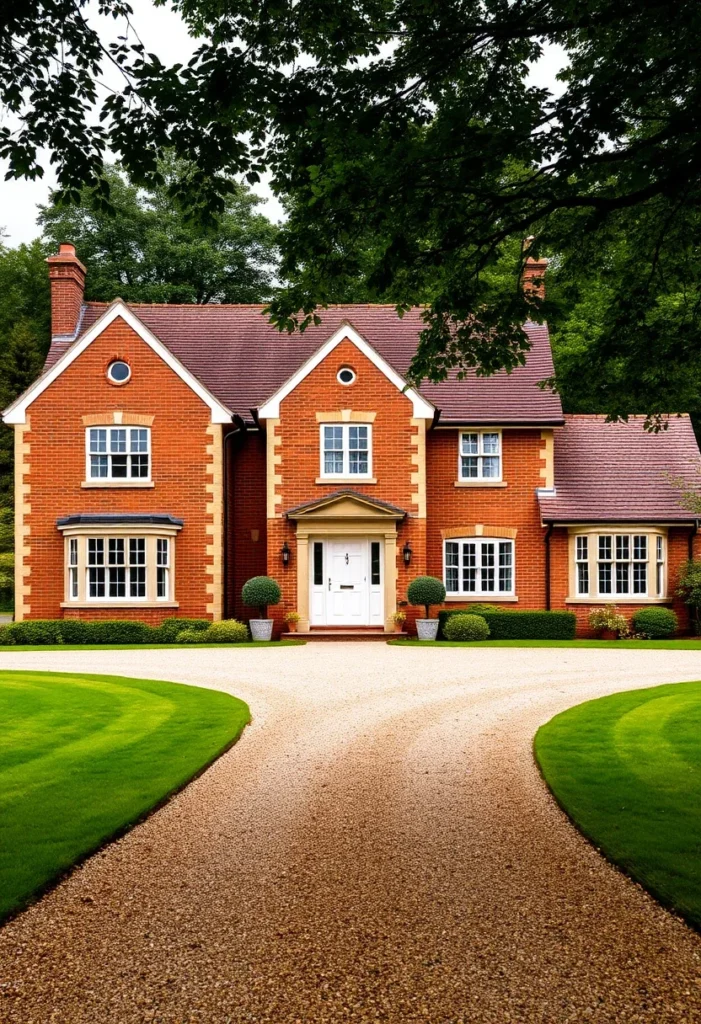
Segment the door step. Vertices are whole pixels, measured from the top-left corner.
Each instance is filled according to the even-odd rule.
[[[302,639],[308,641],[374,641],[385,642],[390,639],[399,639],[406,638],[408,634],[404,632],[385,632],[381,628],[377,629],[370,628],[364,629],[356,627],[348,629],[335,629],[331,628],[315,629],[305,632],[290,632],[282,633],[281,639]]]

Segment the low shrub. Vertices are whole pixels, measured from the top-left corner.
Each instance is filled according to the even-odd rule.
[[[506,611],[500,610],[496,612],[480,612],[481,617],[487,622],[492,640],[524,639],[545,640],[569,640],[575,638],[576,618],[574,613],[557,611]],[[439,611],[440,635],[444,636],[445,626],[450,617],[473,613],[472,607],[467,613],[465,609],[447,610]]]
[[[615,633],[620,637],[629,633],[628,622],[624,615],[619,613],[615,604],[610,604],[603,607],[592,609],[588,617],[588,621],[590,626],[597,634],[607,630]]]
[[[276,580],[266,576],[260,576],[249,579],[242,588],[242,600],[245,606],[257,607],[259,611],[259,617],[264,620],[267,616],[267,606],[278,604],[281,599],[281,589]]]
[[[185,629],[177,634],[176,642],[180,644],[197,643],[201,643],[205,642],[204,636],[206,632],[198,629]]]
[[[635,633],[642,634],[652,639],[667,638],[673,636],[678,627],[678,620],[676,614],[670,609],[662,607],[647,607],[635,612],[632,619]]]
[[[54,645],[64,642],[60,629],[63,624],[63,620],[26,620],[9,624],[6,628],[7,632],[11,638],[11,643],[19,645],[35,646],[42,645]]]
[[[14,645],[15,643],[10,626],[12,624],[2,624],[0,627],[0,647]]]
[[[164,620],[158,628],[158,631],[160,635],[159,642],[166,643],[171,643],[180,642],[179,634],[185,631],[205,632],[210,626],[212,621],[205,619],[193,619],[172,617]]]
[[[490,634],[490,629],[485,619],[480,615],[464,613],[452,616],[445,622],[444,635],[448,641],[477,641],[486,640]]]
[[[89,623],[89,638],[86,642],[92,644],[107,645],[159,643],[159,630],[140,621],[124,620],[96,620]]]
[[[200,642],[211,643],[239,643],[249,641],[249,633],[246,625],[234,619],[230,619],[212,623],[206,631],[201,636]]]
[[[430,617],[430,606],[440,604],[445,600],[446,594],[445,587],[441,580],[430,576],[419,576],[410,582],[407,592],[407,596],[410,604],[424,607],[426,620]]]

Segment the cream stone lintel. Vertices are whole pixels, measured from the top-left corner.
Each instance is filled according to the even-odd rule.
[[[207,613],[216,621],[221,619],[223,604],[223,509],[224,505],[223,482],[223,425],[210,423],[206,431],[212,439],[212,443],[206,446],[208,461],[206,468],[206,475],[212,478],[206,482],[205,489],[211,500],[206,502],[206,513],[212,520],[205,527],[206,536],[211,537],[211,543],[205,544],[205,557],[212,560],[205,565],[206,574],[212,578],[206,581],[206,591],[210,599],[206,606]]]
[[[553,489],[555,485],[554,474],[554,430],[543,430],[541,433],[541,439],[543,443],[540,453],[540,459],[544,464],[540,469],[540,476],[543,481],[542,488],[549,489]]]
[[[30,494],[30,484],[24,480],[30,472],[30,443],[24,438],[30,432],[30,417],[27,415],[25,424],[14,424],[14,447],[15,532],[15,620],[20,621],[31,613],[31,584],[29,580],[31,573],[31,566],[25,561],[31,557],[31,546],[29,542],[31,529],[28,521],[31,513]]]
[[[276,468],[281,465],[283,455],[275,450],[282,445],[282,439],[275,431],[280,425],[280,418],[272,418],[267,420],[266,427],[266,471],[267,493],[267,519],[281,518],[282,496],[277,493],[277,489],[282,483],[282,475],[276,472]]]
[[[90,414],[82,416],[82,421],[85,426],[95,426],[111,424],[124,425],[152,426],[155,417],[150,415],[124,412],[120,410],[112,410],[102,413]]]
[[[416,490],[411,493],[411,502],[417,506],[416,517],[422,519],[426,519],[426,421],[421,418],[412,418],[410,422],[415,431],[412,437],[411,444],[417,450],[411,453],[411,462],[415,468],[411,474],[411,484]]]
[[[473,525],[457,527],[441,530],[441,536],[443,540],[473,536],[478,537],[510,539],[516,539],[518,531],[517,528],[480,524],[473,524]]]
[[[508,485],[506,481],[492,481],[481,479],[475,480],[462,480],[454,482],[454,486],[457,488],[506,488]]]
[[[363,423],[373,423],[376,418],[376,412],[369,412],[355,411],[347,409],[330,412],[318,412],[315,414],[317,423],[357,422]]]

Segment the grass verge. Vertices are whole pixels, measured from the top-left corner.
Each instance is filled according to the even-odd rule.
[[[176,649],[183,650],[203,648],[213,649],[224,648],[255,648],[262,649],[273,647],[306,645],[307,640],[289,640],[262,642],[246,642],[231,644],[216,643],[204,644],[136,644],[112,645],[10,645],[0,646],[0,652],[39,651],[85,651],[108,650],[125,650]]]
[[[609,641],[592,639],[572,640],[495,640],[464,642],[439,640],[435,641],[420,641],[416,639],[400,639],[387,641],[388,644],[399,646],[446,647],[474,648],[479,647],[592,648],[615,650],[626,649],[701,650],[701,637],[692,639],[664,640],[621,640]]]
[[[0,672],[0,864],[0,918],[21,908],[65,871],[158,806],[232,745],[251,718],[247,704],[223,692],[173,683],[108,676],[41,672]]]
[[[663,903],[682,914],[699,929],[701,923],[701,682],[690,682],[616,694],[576,706],[559,715],[538,730],[534,743],[535,755],[543,775],[558,802],[582,832],[611,860],[644,886]]]

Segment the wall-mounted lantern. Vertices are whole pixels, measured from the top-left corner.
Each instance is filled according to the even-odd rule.
[[[413,552],[408,539],[402,550],[403,557],[404,563],[407,567],[410,565]]]
[[[286,541],[284,541],[280,552],[282,564],[286,567],[289,565],[291,554],[289,547]]]

